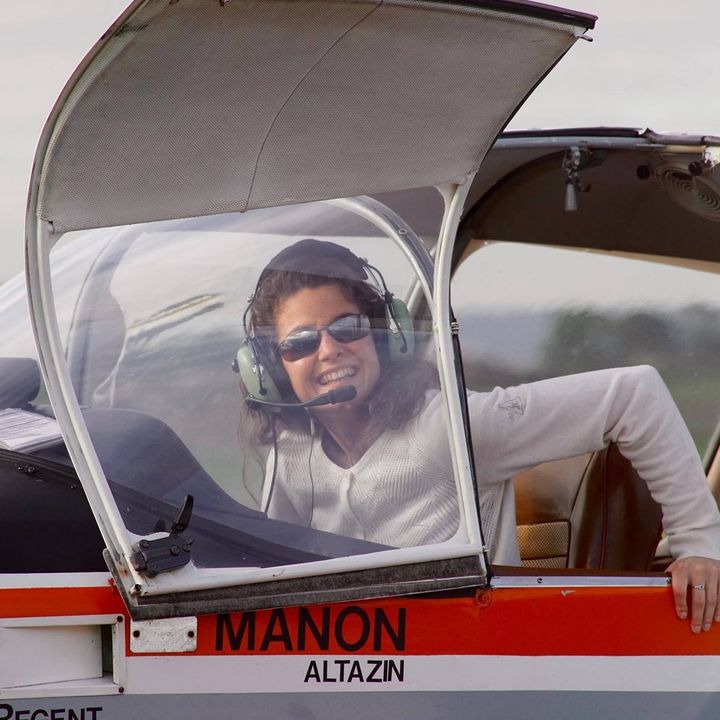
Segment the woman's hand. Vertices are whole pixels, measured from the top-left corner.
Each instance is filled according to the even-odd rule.
[[[688,605],[690,605],[690,623],[692,632],[697,633],[710,630],[713,621],[720,622],[720,605],[718,601],[720,594],[720,561],[695,556],[677,559],[667,568],[672,577],[672,584],[676,610],[678,617],[685,620],[688,616]]]

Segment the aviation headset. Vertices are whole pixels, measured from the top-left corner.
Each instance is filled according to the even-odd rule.
[[[274,273],[283,271],[328,277],[328,283],[346,280],[363,281],[377,293],[378,299],[370,314],[373,336],[380,355],[383,346],[385,358],[392,364],[401,363],[411,358],[414,352],[414,338],[412,321],[406,304],[391,294],[380,271],[346,248],[333,242],[304,239],[284,249],[270,261],[261,273],[243,314],[244,341],[236,355],[232,368],[239,373],[248,393],[246,404],[276,413],[280,408],[252,402],[257,399],[270,403],[298,403],[278,352],[274,339],[256,331],[250,316],[253,305],[263,285]],[[328,267],[332,268],[332,275],[321,270]]]

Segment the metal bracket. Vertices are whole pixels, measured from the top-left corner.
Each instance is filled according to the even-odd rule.
[[[154,577],[160,573],[177,569],[189,563],[191,559],[191,553],[192,539],[184,537],[183,533],[188,527],[192,513],[194,500],[192,495],[186,495],[183,505],[167,536],[153,539],[144,538],[132,546],[133,552],[130,559],[135,570],[149,577]]]
[[[194,652],[197,647],[197,618],[193,616],[143,621],[131,621],[130,634],[130,648],[133,653],[173,653]]]
[[[720,162],[720,147],[714,146],[707,146],[703,152],[702,159],[688,163],[688,170],[689,174],[695,177],[711,173]]]
[[[594,38],[586,34],[586,32],[578,29],[573,32],[575,38],[589,42],[593,42]]]
[[[580,192],[585,193],[589,192],[592,187],[588,184],[581,183],[579,171],[591,165],[592,151],[588,148],[581,148],[578,146],[572,146],[564,154],[562,163],[562,167],[566,174],[565,211],[568,212],[573,212],[577,210],[577,200],[576,193]]]

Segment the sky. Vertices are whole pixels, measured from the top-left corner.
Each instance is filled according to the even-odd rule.
[[[720,64],[716,31],[720,24],[720,4],[715,0],[686,0],[682,3],[653,0],[579,0],[566,6],[600,16],[591,42],[579,41],[515,117],[510,128],[539,128],[598,125],[636,127],[720,135]],[[22,269],[25,206],[28,185],[36,143],[47,116],[65,82],[80,60],[125,6],[126,0],[37,0],[5,4],[0,28],[0,95],[4,100],[0,120],[0,283]]]

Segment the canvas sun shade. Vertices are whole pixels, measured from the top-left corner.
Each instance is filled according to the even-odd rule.
[[[56,232],[153,220],[204,215],[462,180],[478,167],[492,141],[528,93],[595,18],[526,2],[447,3],[418,1],[305,0],[148,0],[134,3],[98,44],[68,85],[46,127],[38,155],[39,178],[37,212]]]

